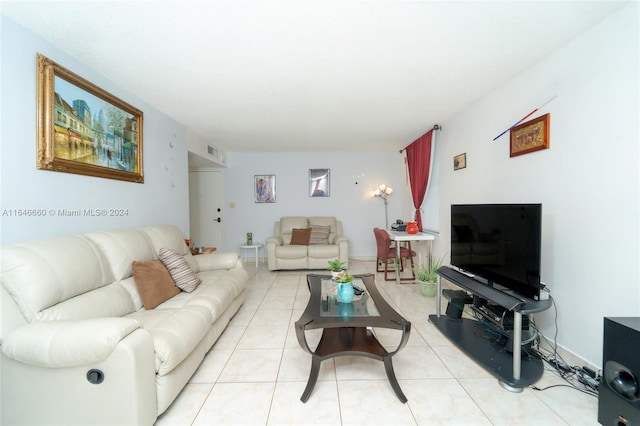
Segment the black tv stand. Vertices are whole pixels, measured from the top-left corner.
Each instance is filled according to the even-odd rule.
[[[525,342],[529,342],[535,338],[535,330],[526,330],[523,334],[522,323],[522,316],[544,311],[551,306],[551,300],[536,301],[514,294],[508,294],[478,281],[449,267],[438,268],[436,315],[429,315],[429,320],[460,349],[494,375],[505,389],[514,392],[521,392],[523,388],[537,381],[543,373],[543,361],[535,357],[522,357],[523,336]],[[489,339],[485,338],[484,325],[476,319],[462,318],[452,318],[446,315],[441,315],[441,303],[442,293],[441,278],[444,278],[458,287],[480,298],[488,300],[513,315],[509,330],[495,318],[492,319],[493,326],[500,328],[502,333],[512,339],[512,350],[507,350],[503,347],[497,346]]]

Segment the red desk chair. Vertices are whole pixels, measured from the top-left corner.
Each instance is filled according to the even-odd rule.
[[[397,253],[395,244],[399,242],[392,242],[388,233],[386,230],[379,228],[374,228],[374,234],[376,239],[377,251],[376,272],[385,272],[385,281],[392,281],[396,279],[395,277],[389,279],[389,272],[397,273],[394,264]],[[399,268],[400,272],[404,271],[404,264],[407,259],[410,259],[411,269],[411,277],[400,278],[400,280],[414,280],[415,278],[413,271],[414,263],[413,258],[417,255],[411,248],[411,242],[406,242],[408,243],[406,247],[400,247],[400,257]],[[385,269],[381,269],[383,263]],[[389,264],[391,264],[391,270],[389,270]]]

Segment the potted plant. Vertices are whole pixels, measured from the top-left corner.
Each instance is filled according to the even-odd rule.
[[[333,260],[328,262],[328,266],[327,269],[331,272],[333,277],[336,278],[340,277],[344,275],[344,262],[342,262],[338,259],[337,258]]]
[[[353,276],[345,273],[335,279],[339,283],[349,283],[353,282]]]
[[[424,264],[414,268],[413,270],[416,281],[418,281],[422,295],[426,297],[434,297],[437,289],[437,274],[436,272],[440,267],[444,261],[445,255],[444,255],[438,259],[432,259],[430,265]]]

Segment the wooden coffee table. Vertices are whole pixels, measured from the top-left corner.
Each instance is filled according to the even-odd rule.
[[[363,356],[383,361],[388,379],[395,393],[402,403],[406,403],[407,399],[398,384],[393,368],[392,357],[406,345],[410,334],[411,324],[390,306],[378,291],[373,274],[355,275],[354,285],[366,290],[363,294],[354,298],[353,302],[347,304],[338,302],[335,295],[336,283],[331,280],[331,276],[310,274],[306,277],[311,294],[307,307],[295,325],[297,339],[302,348],[312,356],[311,370],[307,385],[301,397],[302,403],[307,401],[317,381],[321,362],[337,356],[354,355]],[[390,352],[378,342],[372,327],[402,330],[401,340],[397,348]],[[315,350],[311,350],[306,339],[305,330],[322,329],[323,333],[319,343]]]

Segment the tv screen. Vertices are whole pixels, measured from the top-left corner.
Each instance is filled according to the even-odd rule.
[[[459,204],[451,206],[451,265],[485,280],[490,284],[496,284],[528,298],[538,300],[540,287],[541,241],[541,226],[542,204]]]

